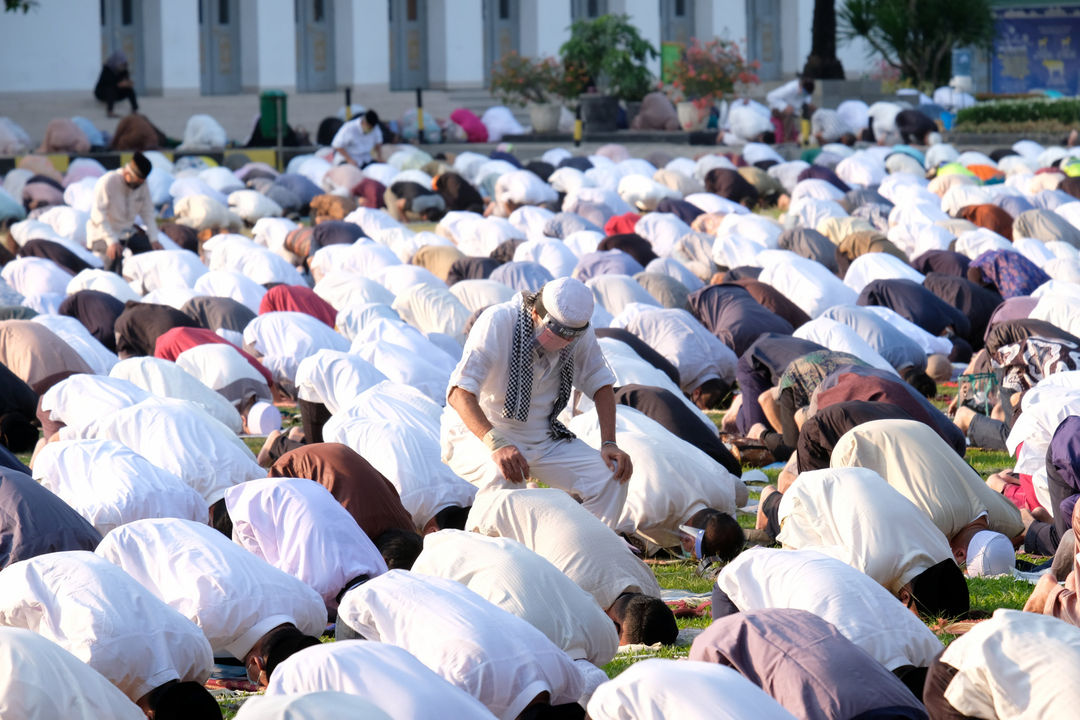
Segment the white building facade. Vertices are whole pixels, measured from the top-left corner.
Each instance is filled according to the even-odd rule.
[[[395,90],[477,88],[486,85],[490,64],[511,49],[528,56],[556,55],[574,19],[625,12],[653,44],[719,37],[741,41],[749,57],[762,63],[759,74],[764,82],[792,77],[801,69],[810,50],[813,0],[97,0],[42,0],[27,13],[4,13],[0,18],[0,62],[8,71],[0,75],[0,93],[82,91],[92,90],[104,58],[117,49],[126,52],[138,92],[151,95],[207,95],[249,93],[271,88],[294,92],[326,92],[348,87],[378,86]],[[861,43],[838,47],[848,78],[864,77],[872,62]]]

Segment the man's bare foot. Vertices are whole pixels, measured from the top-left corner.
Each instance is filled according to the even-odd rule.
[[[1043,614],[1047,600],[1058,586],[1058,582],[1053,573],[1045,573],[1039,580],[1024,606],[1023,610],[1029,612]]]
[[[1019,479],[1014,476],[1010,473],[1003,471],[988,476],[986,484],[999,493],[1003,493],[1005,489],[1008,485],[1014,485],[1019,484]]]
[[[269,468],[273,463],[270,454],[274,441],[282,434],[282,430],[273,430],[268,435],[257,456],[257,462],[261,468]]]
[[[1036,521],[1049,524],[1053,523],[1053,517],[1044,507],[1037,507],[1031,511],[1031,515]]]
[[[766,499],[772,494],[778,490],[775,486],[769,485],[762,488],[758,501],[758,505],[756,515],[755,529],[760,530],[766,529],[768,522],[763,510]]]
[[[976,415],[975,411],[965,406],[957,406],[953,422],[964,432],[965,436],[969,429],[971,422]]]

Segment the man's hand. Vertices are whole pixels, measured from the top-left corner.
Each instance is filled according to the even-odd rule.
[[[107,244],[106,251],[107,260],[114,261],[122,257],[123,247],[118,243]]]
[[[601,456],[607,467],[614,473],[615,480],[620,483],[624,483],[628,481],[632,475],[633,467],[630,456],[615,445],[611,444],[602,445],[600,452]]]
[[[1042,614],[1047,600],[1053,591],[1058,585],[1057,580],[1052,573],[1045,573],[1039,580],[1024,606],[1023,610],[1027,612]]]
[[[492,453],[492,459],[503,476],[508,481],[517,484],[525,482],[529,476],[529,465],[521,453],[515,445],[508,445],[498,449]]]

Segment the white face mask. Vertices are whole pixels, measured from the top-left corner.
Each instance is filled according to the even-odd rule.
[[[535,340],[545,351],[552,352],[560,352],[573,341],[560,337],[542,323],[537,328],[535,332]]]

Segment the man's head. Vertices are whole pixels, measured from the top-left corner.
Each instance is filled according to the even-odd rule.
[[[693,538],[694,543],[692,548],[685,548],[692,553],[695,559],[713,558],[726,562],[736,557],[745,545],[745,534],[735,518],[714,509],[708,508],[694,514],[681,529],[685,536]]]
[[[642,644],[651,645],[659,642],[666,645],[674,644],[678,634],[678,629],[673,613],[662,600],[639,593],[624,593],[618,597],[607,613],[615,623],[619,634],[619,645]]]
[[[901,371],[901,377],[922,395],[928,398],[934,398],[937,394],[937,386],[933,379],[926,373],[912,366],[909,366]]]
[[[220,532],[231,540],[232,538],[233,524],[229,515],[225,499],[222,498],[211,505],[209,509],[209,525]]]
[[[448,529],[465,530],[468,515],[471,507],[449,506],[439,511],[425,527],[425,532],[434,532],[439,530]]]
[[[410,569],[423,548],[423,540],[419,533],[397,529],[392,529],[386,531],[374,539],[374,543],[387,564],[388,569]]]
[[[578,280],[571,278],[561,278],[545,284],[536,297],[533,311],[540,322],[538,329],[537,341],[548,352],[559,352],[581,335],[588,327],[594,308],[594,300],[592,291]]]
[[[149,695],[148,709],[155,720],[218,720],[222,717],[220,708],[214,698],[204,686],[197,682],[173,682],[158,688]]]
[[[379,117],[374,110],[367,110],[361,118],[361,125],[365,132],[367,132],[371,130],[379,124]]]
[[[704,410],[719,409],[725,404],[731,393],[731,386],[717,377],[704,382],[692,391],[690,397],[696,406]]]
[[[1003,534],[989,530],[980,530],[971,537],[967,547],[966,554],[967,574],[972,577],[991,576],[1006,574],[1011,574],[1015,566],[1015,552],[1011,541]]]
[[[802,90],[808,94],[813,94],[815,87],[815,82],[813,78],[805,77],[800,79],[800,86]]]
[[[134,189],[142,185],[152,170],[152,166],[148,158],[141,152],[136,152],[132,158],[122,169],[123,178],[128,187]]]
[[[304,634],[290,622],[276,627],[260,638],[245,659],[248,680],[265,688],[273,672],[280,663],[301,650],[319,644],[318,638]]]
[[[918,615],[930,618],[942,617],[951,618],[966,616],[970,609],[970,601],[968,587],[962,571],[953,559],[950,558],[927,569],[900,590],[900,600],[910,607],[913,603]]]
[[[952,374],[952,366],[947,356],[939,353],[927,355],[926,374],[933,380],[938,383],[950,382]]]

